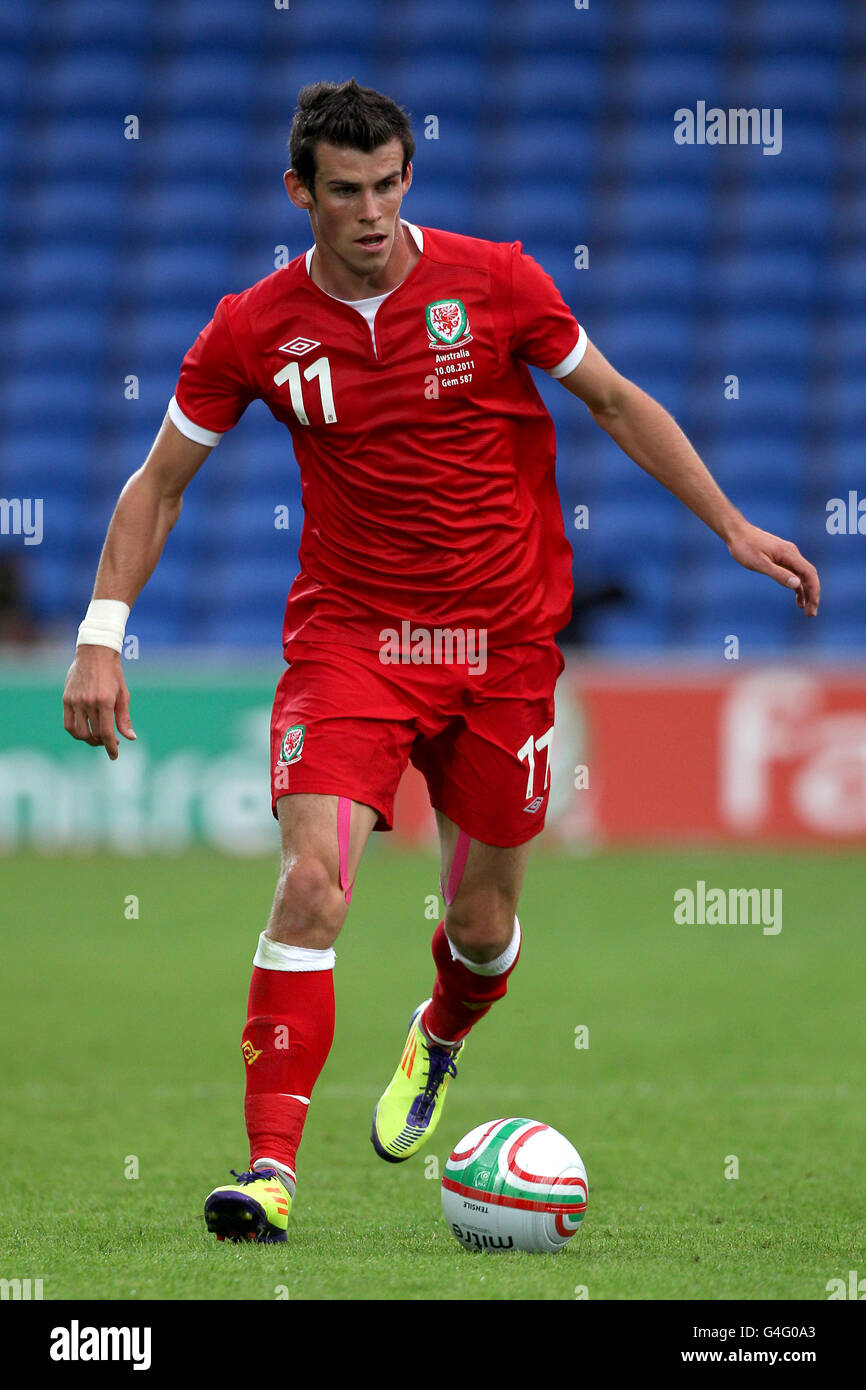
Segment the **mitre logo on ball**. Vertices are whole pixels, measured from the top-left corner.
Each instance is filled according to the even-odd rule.
[[[456,347],[473,340],[469,331],[468,316],[463,302],[458,299],[445,299],[429,303],[426,307],[425,315],[430,348]]]

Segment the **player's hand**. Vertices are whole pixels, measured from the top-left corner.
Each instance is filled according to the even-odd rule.
[[[769,576],[785,587],[795,590],[797,603],[807,616],[816,616],[820,599],[820,583],[816,568],[804,558],[794,544],[745,522],[729,542],[729,550],[733,558],[746,568]]]
[[[107,646],[83,645],[77,648],[75,657],[67,675],[63,696],[64,727],[71,736],[94,746],[104,746],[110,759],[115,761],[118,756],[118,740],[115,727],[123,737],[133,741],[136,737],[129,718],[129,695],[123,675],[120,655]]]

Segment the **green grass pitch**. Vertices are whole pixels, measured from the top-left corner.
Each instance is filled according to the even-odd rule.
[[[862,859],[853,855],[612,853],[570,859],[535,852],[520,906],[525,948],[508,993],[470,1038],[438,1132],[422,1155],[397,1168],[380,1162],[368,1141],[372,1108],[396,1066],[410,1011],[433,984],[426,896],[437,891],[436,862],[376,843],[362,864],[348,921],[337,945],[337,1039],[312,1104],[299,1164],[299,1189],[286,1247],[237,1247],[208,1238],[200,1212],[206,1192],[246,1165],[240,1040],[252,954],[270,906],[277,860],[235,860],[208,853],[136,859],[21,856],[1,863],[4,1183],[0,1214],[0,1276],[42,1279],[45,1299],[575,1299],[827,1299],[827,1280],[865,1271],[860,1180],[866,1093],[862,1039]],[[437,1173],[453,1144],[476,1123],[508,1114],[540,1119],[562,1130],[581,1151],[589,1176],[589,1206],[582,1230],[554,1256],[466,1253],[442,1221]],[[702,878],[710,885],[783,889],[783,930],[772,937],[756,926],[675,925],[672,894]]]

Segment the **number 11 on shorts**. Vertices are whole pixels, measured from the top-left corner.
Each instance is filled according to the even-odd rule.
[[[554,726],[552,726],[538,738],[530,737],[516,753],[519,760],[528,762],[528,772],[526,796],[527,801],[533,798],[534,791],[535,753],[545,750],[546,754],[543,791],[547,790],[549,784],[550,770],[550,758]]]

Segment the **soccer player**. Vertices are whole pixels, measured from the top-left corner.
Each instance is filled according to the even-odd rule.
[[[71,735],[118,757],[118,736],[134,739],[120,654],[127,615],[159,559],[188,483],[252,400],[260,398],[289,430],[301,474],[305,521],[283,632],[286,667],[276,689],[271,728],[271,797],[281,834],[281,865],[270,918],[255,952],[243,1046],[250,1167],[205,1200],[206,1226],[220,1238],[285,1241],[302,1128],[334,1031],[333,947],[347,913],[357,867],[370,831],[390,829],[394,792],[409,759],[425,776],[440,835],[444,915],[432,938],[435,973],[431,996],[416,1008],[399,1064],[374,1111],[371,1140],[381,1158],[396,1163],[413,1156],[434,1130],[466,1036],[505,992],[521,946],[517,907],[530,841],[543,827],[548,797],[555,682],[564,664],[553,637],[570,618],[572,561],[554,481],[555,432],[526,364],[544,369],[579,399],[618,445],[716,531],[736,561],[791,588],[806,615],[818,612],[819,577],[793,544],[754,527],[727,500],[669,413],[604,360],[542,269],[515,243],[494,243],[408,223],[399,214],[412,180],[413,137],[405,114],[391,99],[353,82],[305,87],[291,128],[287,196],[310,218],[314,243],[307,252],[243,292],[224,297],[183,361],[175,393],[147,460],[125,485],[113,515],[64,694],[64,725]]]

